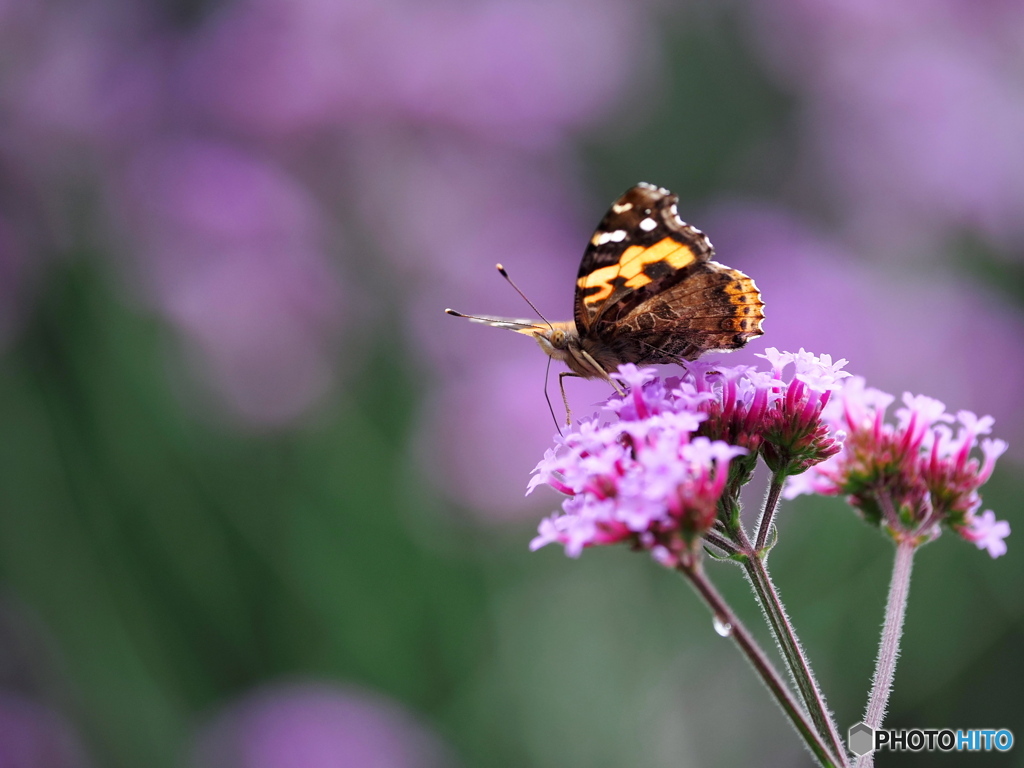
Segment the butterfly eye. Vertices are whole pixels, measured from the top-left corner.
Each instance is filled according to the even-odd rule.
[[[563,348],[565,345],[565,332],[559,329],[555,329],[551,334],[550,341],[553,347],[558,348]]]

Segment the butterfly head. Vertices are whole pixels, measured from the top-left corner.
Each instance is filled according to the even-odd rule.
[[[558,322],[549,325],[535,325],[530,331],[544,352],[554,359],[562,361],[568,360],[572,356],[571,348],[579,345],[579,335],[572,321]]]

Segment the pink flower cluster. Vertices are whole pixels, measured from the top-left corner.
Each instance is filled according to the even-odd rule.
[[[528,492],[544,483],[569,496],[561,512],[543,521],[531,547],[535,549],[553,542],[562,543],[570,556],[578,556],[584,547],[625,542],[649,551],[664,564],[673,565],[714,525],[724,492],[734,493],[748,479],[759,454],[784,475],[798,472],[839,452],[839,436],[820,420],[822,410],[845,373],[840,370],[846,363],[804,352],[786,353],[771,349],[763,356],[772,363],[773,371],[692,363],[682,378],[656,379],[653,369],[624,365],[615,376],[628,390],[607,400],[605,414],[581,421],[575,430],[560,438],[537,467]],[[782,375],[791,364],[794,372],[788,382]]]
[[[614,376],[627,390],[608,399],[603,413],[581,421],[575,430],[559,438],[536,468],[527,493],[544,483],[567,495],[561,512],[544,520],[531,548],[561,542],[569,556],[577,557],[585,547],[625,542],[650,552],[665,565],[674,565],[714,526],[725,497],[732,498],[749,478],[759,455],[777,476],[787,476],[786,498],[805,493],[846,496],[865,518],[896,537],[930,541],[946,526],[995,557],[1005,553],[1009,526],[989,511],[980,514],[979,487],[990,478],[996,459],[1007,449],[1006,441],[980,437],[989,433],[994,420],[962,410],[952,417],[937,399],[905,394],[894,425],[885,421],[885,411],[895,398],[842,371],[847,362],[805,352],[790,353],[768,348],[764,355],[772,370],[691,362],[682,378],[656,379],[654,369],[625,365]],[[971,453],[980,448],[981,460]]]
[[[993,511],[976,514],[982,503],[977,491],[991,476],[996,460],[1008,448],[1004,440],[978,437],[990,433],[994,419],[967,411],[948,414],[943,403],[922,395],[903,394],[903,407],[896,410],[896,425],[885,421],[886,408],[896,399],[891,395],[866,386],[864,380],[855,376],[846,383],[840,396],[827,405],[822,417],[836,429],[848,432],[842,451],[803,475],[790,478],[785,494],[788,499],[805,492],[846,496],[868,521],[882,527],[895,538],[913,537],[925,541],[937,536],[944,525],[996,557],[1005,553],[1010,528],[1007,522],[996,520]],[[981,451],[981,459],[973,455],[975,447]]]
[[[624,365],[615,376],[630,388],[624,396],[613,396],[608,404],[609,414],[582,420],[576,429],[560,438],[537,467],[528,492],[545,483],[569,496],[563,504],[563,512],[543,520],[531,550],[553,542],[562,543],[568,556],[577,557],[585,547],[625,542],[649,551],[665,565],[677,565],[679,555],[688,549],[714,524],[719,499],[725,489],[730,461],[747,450],[719,441],[693,435],[706,415],[692,409],[693,398],[680,389],[671,389],[655,378],[653,369]]]
[[[830,355],[816,356],[802,349],[795,353],[781,352],[775,348],[767,348],[762,356],[772,365],[772,371],[759,371],[753,367],[739,366],[730,368],[702,363],[692,364],[682,386],[692,386],[694,394],[707,395],[697,407],[708,416],[699,433],[749,448],[752,454],[760,453],[773,471],[785,474],[796,474],[840,451],[841,437],[821,421],[821,414],[832,393],[849,374],[841,370],[848,361],[842,360],[833,363]],[[786,369],[792,365],[792,376],[786,380]]]

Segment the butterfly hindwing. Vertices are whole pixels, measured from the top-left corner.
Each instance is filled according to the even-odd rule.
[[[640,364],[662,364],[694,359],[706,351],[736,349],[744,346],[747,341],[762,334],[763,305],[759,292],[751,279],[742,273],[713,261],[696,264],[685,278],[664,291],[651,295],[619,318],[599,321],[593,333],[619,359]]]

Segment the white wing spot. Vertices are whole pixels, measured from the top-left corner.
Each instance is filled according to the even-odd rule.
[[[639,223],[639,227],[643,230],[649,232],[653,230],[658,226],[655,220],[651,218],[645,218]]]
[[[596,246],[604,245],[609,242],[621,242],[626,238],[627,234],[625,230],[614,230],[616,231],[606,232],[594,236],[592,243]]]
[[[612,204],[612,211],[616,213],[620,214],[632,209],[633,205],[627,202],[620,204]]]

